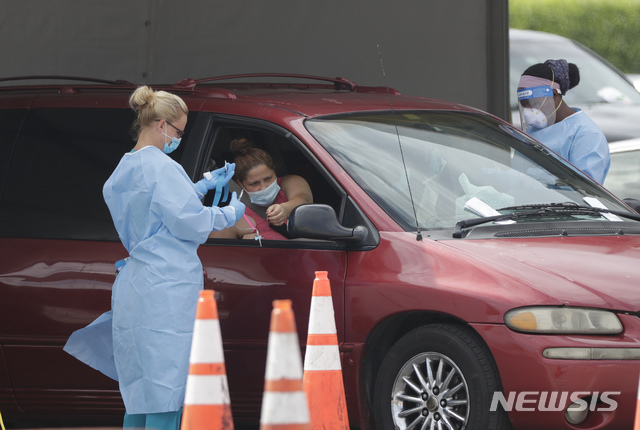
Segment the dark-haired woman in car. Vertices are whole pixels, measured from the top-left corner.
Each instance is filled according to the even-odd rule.
[[[244,138],[231,141],[231,149],[235,156],[235,180],[249,197],[244,217],[232,227],[219,231],[212,232],[209,237],[216,238],[239,238],[252,239],[258,236],[262,239],[273,240],[286,240],[286,224],[292,210],[300,205],[313,202],[312,192],[306,180],[299,175],[288,175],[281,177],[276,177],[276,166],[271,156],[264,150],[254,146],[252,142]]]

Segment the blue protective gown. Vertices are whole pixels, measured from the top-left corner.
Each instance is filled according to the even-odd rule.
[[[529,134],[549,148],[560,155],[599,183],[603,183],[610,166],[610,156],[608,143],[603,133],[597,125],[580,109],[575,109],[576,113],[554,124],[543,129],[528,129]]]
[[[191,181],[181,166],[155,147],[149,146],[124,156],[104,186],[103,193],[122,243],[131,257],[117,277],[112,290],[112,317],[113,355],[122,397],[128,414],[145,414],[178,411],[184,404],[185,387],[188,374],[189,356],[199,290],[203,289],[203,269],[197,254],[198,245],[206,241],[211,231],[232,226],[235,222],[235,209],[203,206]]]

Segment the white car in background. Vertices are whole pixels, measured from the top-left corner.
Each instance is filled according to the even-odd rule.
[[[587,114],[603,131],[609,142],[636,138],[640,138],[640,95],[627,76],[597,54],[579,43],[570,39],[553,34],[536,31],[510,29],[510,96],[512,111],[512,122],[519,127],[519,114],[516,96],[517,87],[521,75],[530,66],[537,63],[542,63],[548,59],[564,59],[579,66],[581,78],[580,84],[567,92],[564,99],[569,106],[583,109]]]

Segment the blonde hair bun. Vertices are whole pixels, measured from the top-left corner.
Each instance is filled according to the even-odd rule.
[[[153,102],[155,97],[155,92],[150,87],[146,86],[141,86],[134,91],[130,98],[129,103],[131,108],[137,111],[142,107]]]
[[[130,97],[129,102],[130,107],[138,113],[137,118],[133,126],[134,135],[138,138],[140,131],[154,121],[163,119],[170,122],[176,121],[184,115],[188,115],[188,109],[184,101],[178,96],[166,91],[156,91],[148,86],[141,86],[134,91]]]

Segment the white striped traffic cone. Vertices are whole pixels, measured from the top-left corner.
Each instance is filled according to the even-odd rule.
[[[341,367],[331,289],[326,271],[317,271],[314,282],[311,303],[307,344],[304,362],[304,369],[303,384],[308,399],[312,429],[325,430],[349,429],[347,409]]]
[[[214,299],[214,290],[202,290],[198,303],[191,349],[189,375],[187,380],[185,401],[181,426],[181,430],[234,430],[230,404],[230,399],[225,367],[221,334],[216,303]]]
[[[302,387],[302,363],[300,350],[293,312],[290,300],[274,300],[273,306],[268,344],[265,383],[261,414],[260,424],[260,430],[299,430],[310,429],[309,414],[307,400]]]

